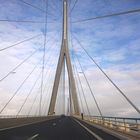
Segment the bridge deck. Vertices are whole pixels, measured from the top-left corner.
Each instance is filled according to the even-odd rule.
[[[62,117],[57,117],[57,118],[39,122],[28,125],[27,125],[20,127],[16,127],[11,129],[3,130],[0,131],[0,139],[5,140],[17,140],[15,139],[22,140],[22,139],[29,140],[110,140],[119,140],[122,138],[118,138],[102,130],[88,124],[84,122],[71,117],[61,116]]]

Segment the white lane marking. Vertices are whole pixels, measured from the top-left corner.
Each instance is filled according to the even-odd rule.
[[[86,130],[96,138],[99,140],[103,140],[103,139],[93,132],[85,126],[75,119],[74,120]]]
[[[102,127],[104,126],[95,125],[97,124],[92,124],[92,126],[93,126],[111,135],[119,138],[123,140],[133,140],[131,139],[126,136],[119,134],[118,133],[113,131],[114,130],[107,130],[109,129]],[[91,123],[87,122],[87,123],[91,125]]]
[[[40,134],[36,134],[34,135],[27,140],[32,140],[38,136]]]
[[[56,126],[56,123],[53,123],[53,126]]]

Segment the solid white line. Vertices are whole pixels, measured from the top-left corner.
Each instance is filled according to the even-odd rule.
[[[99,140],[103,140],[103,139],[93,132],[85,126],[75,119],[74,120],[86,130],[96,138]]]
[[[112,131],[114,130],[110,130],[106,128],[102,127],[104,126],[95,125],[97,124],[92,124],[88,122],[87,123],[89,124],[107,133],[111,135],[119,138],[123,140],[132,140],[132,139],[126,136],[122,135],[117,132]]]
[[[40,134],[36,134],[34,135],[27,140],[32,140],[38,136]]]

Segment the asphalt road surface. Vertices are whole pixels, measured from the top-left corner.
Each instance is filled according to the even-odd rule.
[[[103,131],[92,126],[84,122],[76,120],[74,118],[62,116],[59,118],[51,120],[28,125],[16,128],[5,130],[0,131],[0,140],[120,140],[120,139],[108,134]]]

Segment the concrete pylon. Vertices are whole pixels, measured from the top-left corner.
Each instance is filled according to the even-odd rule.
[[[58,63],[56,72],[55,79],[52,92],[51,101],[50,103],[48,115],[53,115],[54,113],[54,112],[56,101],[58,90],[60,80],[60,76],[62,71],[63,64],[64,64],[66,60],[67,72],[68,70],[69,86],[69,91],[70,91],[69,93],[71,98],[73,102],[74,114],[79,115],[80,113],[78,100],[77,95],[76,89],[75,82],[73,74],[71,62],[68,46],[68,32],[67,28],[68,28],[67,16],[68,18],[67,13],[68,15],[67,8],[67,0],[64,0],[63,5],[63,30],[62,41],[60,54]]]

